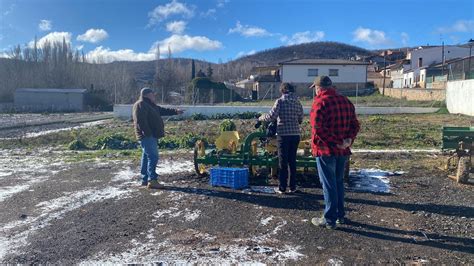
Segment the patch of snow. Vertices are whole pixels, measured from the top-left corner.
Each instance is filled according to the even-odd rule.
[[[111,181],[114,182],[130,181],[134,181],[134,180],[137,175],[137,173],[130,168],[132,167],[128,167],[125,169],[120,171],[112,177]]]
[[[332,266],[341,266],[343,265],[343,261],[337,258],[333,258],[329,259],[327,263]]]
[[[194,164],[192,161],[188,160],[173,160],[173,161],[165,159],[166,160],[159,161],[158,165],[157,166],[157,172],[159,175],[168,174],[173,174],[186,172],[190,172],[194,171]]]
[[[125,189],[113,186],[109,186],[101,189],[89,189],[71,193],[65,193],[61,197],[46,201],[41,202],[36,205],[40,210],[40,213],[36,216],[30,216],[26,219],[22,221],[16,221],[2,225],[2,231],[11,236],[7,239],[1,239],[3,244],[0,244],[0,262],[6,254],[10,254],[26,245],[28,236],[38,230],[49,226],[52,221],[62,218],[67,213],[80,208],[88,204],[109,199],[123,199],[131,196],[132,193],[138,189]],[[15,230],[25,226],[24,230]],[[121,173],[120,171],[117,175]],[[122,170],[126,171],[127,169]]]
[[[260,226],[261,225],[265,226],[275,217],[271,216],[269,217],[268,217],[264,219],[263,218],[260,222]]]
[[[48,177],[43,176],[39,176],[26,181],[24,181],[20,184],[13,186],[0,187],[0,202],[1,202],[9,198],[18,193],[29,190],[32,185],[36,183],[42,182],[48,179]]]
[[[369,169],[351,170],[349,180],[349,189],[356,191],[370,192],[381,193],[390,193],[391,189],[389,177],[391,176],[404,174],[404,171],[393,172],[377,169]]]
[[[106,120],[102,120],[98,121],[83,123],[78,126],[68,127],[50,130],[44,130],[37,132],[30,132],[25,134],[22,138],[33,138],[50,134],[64,131],[68,131],[78,129],[92,127],[97,125],[104,124]],[[11,140],[18,139],[18,137],[11,137],[7,138],[0,138],[0,140]]]
[[[188,222],[196,220],[200,216],[201,212],[200,210],[196,210],[190,211],[190,210],[186,208],[184,216],[185,220]]]

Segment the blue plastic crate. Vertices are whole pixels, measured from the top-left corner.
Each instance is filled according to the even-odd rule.
[[[219,167],[215,167],[210,169],[210,180],[211,186],[219,186],[228,187],[234,189],[239,189],[243,188],[248,187],[248,179],[249,173],[248,169],[244,168],[237,168]]]

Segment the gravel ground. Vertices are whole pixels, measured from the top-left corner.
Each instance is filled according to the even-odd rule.
[[[321,215],[324,206],[321,189],[313,179],[300,179],[301,194],[282,195],[236,191],[224,188],[209,187],[207,178],[198,179],[190,169],[191,154],[162,154],[162,164],[158,171],[167,188],[163,190],[146,190],[138,185],[136,162],[105,159],[83,162],[64,162],[65,153],[52,150],[28,151],[0,151],[0,225],[0,263],[106,264],[121,263],[240,263],[341,264],[381,263],[400,264],[425,263],[454,265],[474,263],[474,185],[459,185],[447,178],[445,173],[436,168],[444,158],[440,155],[422,154],[372,154],[358,153],[353,156],[353,168],[380,168],[393,171],[402,170],[403,174],[388,177],[390,188],[388,193],[364,192],[348,186],[346,196],[346,205],[351,223],[334,230],[318,228],[310,224],[310,219]]]

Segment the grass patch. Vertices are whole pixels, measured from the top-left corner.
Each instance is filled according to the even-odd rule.
[[[371,107],[432,107],[445,107],[445,101],[415,101],[403,99],[399,99],[381,95],[381,94],[377,91],[370,95],[355,97],[348,97],[352,103],[358,106]],[[227,103],[224,105],[230,105],[234,106],[238,105],[245,106],[272,106],[276,98],[272,100],[263,100],[255,102],[237,102]],[[300,100],[303,106],[312,106],[312,98],[301,98]]]
[[[398,149],[405,148],[428,149],[439,148],[441,144],[442,125],[469,126],[469,118],[462,115],[436,113],[432,114],[367,115],[360,115],[361,130],[354,144],[354,148],[361,149]],[[0,140],[0,148],[6,149],[62,146],[66,149],[68,144],[78,139],[85,145],[92,148],[101,139],[118,134],[125,140],[138,144],[135,139],[132,122],[113,121],[109,123],[79,130],[75,132],[62,131],[30,139],[16,140]],[[161,149],[192,148],[198,139],[203,139],[210,144],[214,143],[216,138],[220,135],[220,120],[205,120],[201,121],[185,120],[183,121],[169,121],[165,123],[166,137],[161,139],[158,144]],[[242,144],[248,134],[255,131],[255,120],[233,119],[236,129],[239,133]],[[85,151],[77,154],[82,157],[107,156],[124,156],[128,153],[134,154],[135,149],[126,149],[124,154],[113,152],[106,146],[105,152],[99,151]],[[308,117],[305,117],[302,127],[302,139],[310,139],[311,129]]]

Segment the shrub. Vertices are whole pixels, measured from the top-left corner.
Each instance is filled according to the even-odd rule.
[[[81,140],[77,139],[69,143],[67,147],[68,147],[69,150],[87,150],[88,148]]]
[[[99,137],[96,141],[93,146],[94,149],[119,149],[117,150],[126,149],[134,149],[138,146],[136,142],[120,134],[113,134],[111,135]]]

